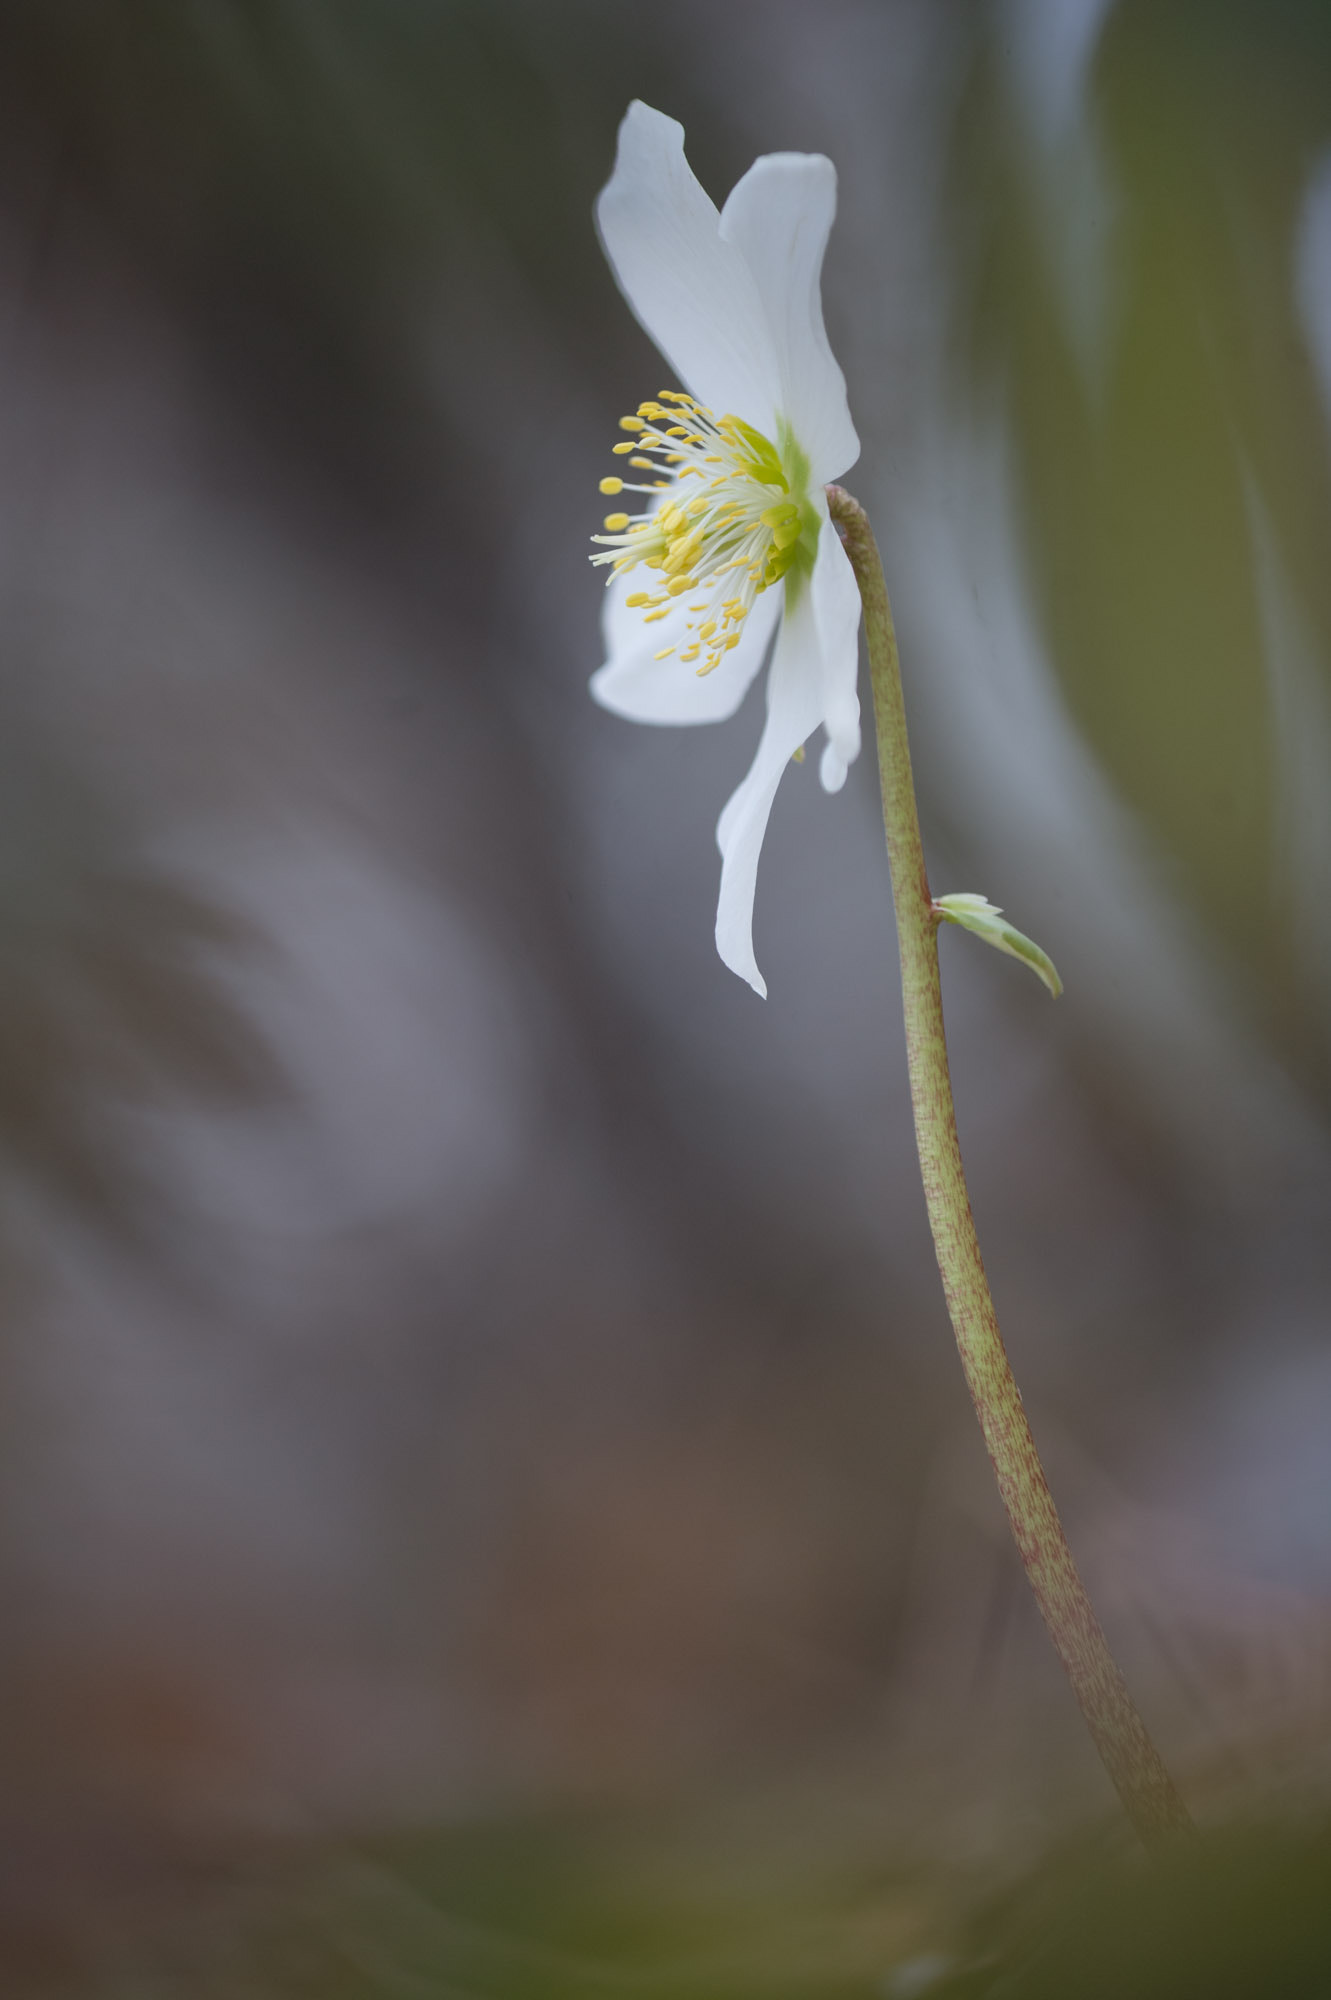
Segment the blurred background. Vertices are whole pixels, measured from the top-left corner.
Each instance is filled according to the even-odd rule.
[[[842,176],[824,303],[864,448],[848,483],[874,515],[898,617],[933,885],[987,893],[1057,959],[1065,999],[958,932],[941,940],[962,1137],[1000,1317],[1075,1548],[1153,1731],[1203,1819],[1325,1803],[1331,1705],[1331,14],[1315,0],[677,0],[667,13],[593,0],[4,0],[0,8],[0,1716],[0,1987],[6,1994],[613,1993],[680,1953],[686,1990],[921,1993],[953,1964],[956,1884],[1000,1884],[1068,1836],[1118,1838],[1115,1805],[1024,1590],[951,1346],[915,1169],[873,758],[830,800],[810,763],[784,780],[760,871],[756,929],[765,1005],[714,957],[715,817],[752,757],[762,696],[720,729],[640,730],[593,707],[600,585],[585,561],[617,417],[668,381],[604,267],[589,216],[633,95],[683,120],[693,166],[718,201],[761,151],[825,150]]]

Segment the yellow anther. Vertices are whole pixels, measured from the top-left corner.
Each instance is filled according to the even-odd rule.
[[[740,640],[746,615],[759,595],[789,572],[804,528],[805,488],[789,481],[778,448],[738,418],[716,418],[682,390],[663,390],[658,399],[646,399],[621,426],[632,435],[612,448],[646,478],[636,486],[614,474],[598,483],[603,494],[647,494],[647,512],[606,515],[604,535],[592,538],[608,545],[592,559],[609,566],[614,577],[636,570],[643,585],[623,602],[647,622],[658,622],[677,610],[688,615],[688,637],[657,655],[663,660],[680,652],[703,673],[713,672]]]
[[[708,659],[702,666],[697,669],[697,677],[703,677],[711,673],[719,663],[719,655]]]
[[[653,656],[654,660],[659,661],[663,660],[671,656],[676,650],[673,645],[656,652]]]
[[[667,609],[661,609],[649,612],[645,615],[644,622],[658,622],[664,619],[667,615]]]
[[[691,663],[699,658],[701,649],[696,644],[682,653],[680,656],[681,663]]]

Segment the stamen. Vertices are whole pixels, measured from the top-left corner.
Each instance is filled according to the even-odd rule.
[[[706,675],[741,641],[743,622],[759,594],[783,578],[797,559],[808,521],[803,484],[771,441],[737,416],[717,418],[684,392],[671,389],[641,403],[636,414],[619,420],[630,437],[611,448],[637,471],[662,473],[658,481],[634,485],[613,474],[599,483],[602,494],[644,493],[648,510],[637,516],[607,514],[592,562],[608,565],[613,578],[639,569],[657,573],[654,590],[635,590],[623,601],[650,623],[686,613],[689,639],[654,656],[662,661],[676,654]]]

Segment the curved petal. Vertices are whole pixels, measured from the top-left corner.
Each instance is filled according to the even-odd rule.
[[[688,614],[683,599],[665,620],[647,626],[640,611],[627,609],[623,600],[642,580],[632,574],[613,578],[607,589],[603,623],[608,658],[589,683],[595,699],[608,709],[631,720],[657,724],[699,724],[724,720],[738,708],[762,663],[781,606],[782,592],[776,588],[760,593],[744,623],[739,643],[710,674],[700,676],[676,654],[661,661],[654,654],[669,646],[683,647]]]
[[[781,378],[781,408],[810,462],[811,482],[820,487],[839,476],[859,458],[859,441],[849,414],[844,376],[831,351],[823,321],[820,285],[823,257],[836,209],[836,173],[831,161],[820,155],[782,153],[760,157],[731,192],[720,218],[720,237],[740,251],[756,285],[775,342]]]
[[[819,724],[822,705],[816,629],[810,595],[805,590],[785,617],[778,635],[767,691],[767,720],[754,763],[744,781],[723,810],[716,830],[723,863],[716,924],[716,947],[723,962],[765,998],[767,986],[756,964],[752,943],[752,919],[758,860],[776,790],[793,754]]]
[[[821,671],[822,715],[832,759],[825,755],[821,768],[822,783],[829,792],[841,788],[848,766],[856,760],[861,746],[860,709],[858,694],[859,650],[858,636],[862,604],[853,568],[828,513],[821,491],[815,496],[822,513],[816,559],[808,587],[816,629]]]
[[[603,247],[629,307],[690,392],[718,415],[734,413],[772,436],[783,384],[775,344],[759,289],[739,248],[722,239],[717,211],[685,160],[683,127],[635,99],[621,124],[615,170],[597,202],[596,215]]]

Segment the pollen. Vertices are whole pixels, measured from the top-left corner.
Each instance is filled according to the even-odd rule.
[[[807,568],[818,526],[806,493],[807,464],[783,432],[784,450],[735,415],[718,417],[681,391],[665,390],[619,422],[630,438],[611,447],[636,470],[666,475],[636,487],[613,475],[599,482],[602,495],[636,492],[647,497],[642,514],[608,514],[592,562],[609,567],[609,581],[636,571],[654,572],[658,580],[649,588],[633,589],[623,601],[649,624],[671,619],[675,641],[654,654],[659,662],[677,656],[703,676],[713,671],[741,640],[743,623],[758,596],[786,576],[796,562]]]

